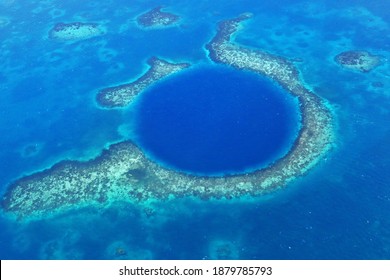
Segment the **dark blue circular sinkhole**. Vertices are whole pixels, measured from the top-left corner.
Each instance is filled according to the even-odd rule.
[[[246,173],[266,167],[287,154],[292,147],[300,128],[300,113],[297,99],[268,79],[251,72],[237,70],[226,66],[213,66],[199,67],[185,71],[158,83],[140,95],[135,107],[135,141],[148,157],[164,166],[180,171],[203,176],[218,176],[222,175]]]

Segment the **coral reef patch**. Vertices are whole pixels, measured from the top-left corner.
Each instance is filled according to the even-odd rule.
[[[171,13],[162,11],[163,6],[162,8],[161,6],[153,9],[137,17],[137,24],[144,28],[164,28],[169,27],[175,24],[180,20],[179,16]]]
[[[105,29],[101,26],[99,24],[93,23],[71,22],[73,23],[57,23],[49,32],[49,38],[54,40],[63,41],[76,41],[83,40],[98,36],[105,34]]]
[[[381,57],[370,53],[366,51],[347,51],[341,53],[337,55],[334,59],[339,65],[348,69],[355,70],[362,72],[368,72],[372,70],[381,64]]]

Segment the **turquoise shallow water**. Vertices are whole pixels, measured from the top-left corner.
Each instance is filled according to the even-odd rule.
[[[86,159],[96,156],[107,143],[120,141],[130,136],[120,128],[128,124],[131,108],[123,110],[103,110],[95,106],[95,95],[100,88],[126,82],[146,69],[145,62],[149,56],[155,55],[176,61],[210,64],[203,46],[214,34],[217,21],[250,11],[255,15],[235,38],[238,42],[292,59],[301,72],[307,86],[329,101],[335,109],[337,120],[337,146],[315,169],[286,188],[265,197],[236,199],[229,201],[200,201],[188,198],[150,204],[155,215],[146,215],[148,208],[120,203],[104,209],[90,208],[75,209],[58,216],[32,222],[11,220],[1,212],[0,222],[0,259],[198,259],[229,258],[252,259],[390,259],[390,202],[389,151],[390,131],[388,60],[369,73],[352,72],[341,68],[332,61],[335,54],[350,49],[365,49],[389,59],[389,4],[385,1],[292,1],[263,1],[257,4],[245,0],[227,4],[223,1],[165,1],[168,10],[182,15],[183,20],[179,26],[162,30],[141,30],[134,24],[134,16],[162,3],[158,1],[137,1],[130,4],[126,1],[76,1],[0,1],[0,18],[6,18],[0,29],[0,110],[4,117],[0,118],[0,193],[4,193],[12,180],[48,167],[63,159]],[[48,41],[47,32],[56,22],[89,21],[106,24],[108,33],[104,36],[73,43]],[[38,152],[26,157],[23,149],[31,144],[40,146]],[[118,247],[125,249],[126,255],[117,254]],[[218,255],[221,248],[231,254]],[[382,87],[374,87],[373,82],[382,82]]]
[[[137,101],[135,118],[136,122],[135,128],[136,142],[153,159],[173,168],[194,174],[210,175],[243,173],[266,167],[282,157],[291,149],[300,128],[300,113],[297,100],[274,83],[254,73],[238,71],[225,66],[209,65],[186,71],[156,85],[141,95]]]

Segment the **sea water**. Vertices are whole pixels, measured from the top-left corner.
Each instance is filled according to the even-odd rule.
[[[13,220],[2,212],[0,222],[0,259],[121,259],[204,259],[218,258],[215,252],[221,249],[232,254],[224,258],[255,259],[390,259],[390,167],[389,67],[388,61],[368,74],[341,69],[332,59],[339,52],[356,49],[369,51],[389,58],[390,1],[347,0],[341,1],[278,1],[268,0],[257,2],[246,0],[232,2],[203,0],[191,1],[166,0],[166,9],[182,16],[183,21],[176,27],[160,30],[140,30],[134,22],[137,15],[162,4],[158,1],[74,1],[0,1],[0,17],[9,19],[9,25],[0,27],[1,48],[0,57],[0,105],[2,116],[0,120],[0,190],[3,195],[13,180],[51,166],[62,159],[82,160],[95,156],[109,143],[123,141],[117,134],[117,127],[130,122],[127,114],[121,119],[121,110],[102,110],[93,104],[99,89],[133,80],[147,69],[145,62],[150,56],[159,56],[174,62],[209,63],[203,46],[215,35],[218,22],[246,12],[254,13],[253,18],[246,22],[234,39],[238,43],[293,60],[308,88],[329,102],[335,108],[337,132],[336,147],[309,173],[269,196],[250,199],[244,197],[236,200],[200,201],[190,198],[173,200],[154,204],[154,217],[145,216],[143,205],[119,203],[106,208],[86,207],[37,221]],[[57,22],[85,21],[107,24],[108,33],[104,36],[73,43],[51,42],[46,34]],[[31,143],[43,143],[39,153],[27,158],[21,156],[21,150]],[[107,59],[98,55],[108,50],[116,55]],[[371,87],[373,82],[383,82],[383,88]],[[117,253],[118,248],[126,249],[124,256]],[[60,9],[60,16],[52,17]]]

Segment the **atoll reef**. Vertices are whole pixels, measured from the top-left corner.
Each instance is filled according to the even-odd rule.
[[[141,27],[148,28],[163,28],[171,26],[175,24],[180,20],[180,16],[170,13],[161,11],[162,7],[157,7],[137,17],[137,22]]]
[[[129,83],[112,87],[105,88],[99,91],[97,97],[97,101],[100,106],[109,108],[118,107],[122,107],[126,106],[131,103],[134,98],[141,92],[154,83],[163,78],[178,72],[190,66],[190,64],[186,63],[171,63],[161,59],[155,57],[151,57],[147,62],[150,67],[147,72],[140,77],[134,81]]]
[[[348,69],[357,70],[363,72],[368,72],[375,68],[379,65],[381,64],[381,60],[380,56],[370,54],[369,52],[365,51],[347,51],[339,54],[334,58],[337,63],[342,66]]]
[[[99,25],[95,23],[88,23],[74,22],[72,23],[57,23],[49,32],[49,38],[52,39],[62,41],[76,41],[83,40],[98,36],[103,35],[105,32],[104,28]]]
[[[219,177],[207,177],[193,176],[166,169],[147,159],[140,149],[130,141],[113,144],[95,159],[86,162],[70,161],[63,161],[44,171],[23,177],[10,185],[2,201],[2,208],[20,218],[32,218],[85,205],[101,205],[105,206],[118,201],[125,201],[131,203],[147,204],[155,200],[168,199],[175,197],[191,196],[203,199],[228,199],[245,195],[259,195],[268,193],[285,185],[305,173],[323,158],[331,147],[334,139],[332,113],[326,102],[304,87],[293,64],[282,58],[238,45],[229,40],[239,27],[240,22],[249,18],[251,14],[245,14],[235,19],[223,21],[219,24],[217,34],[206,46],[212,61],[229,65],[238,69],[245,69],[271,78],[299,100],[302,124],[300,132],[292,148],[287,155],[268,167],[248,174]],[[119,98],[111,104],[127,104],[132,98],[125,98],[125,103]],[[219,255],[226,255],[230,249],[221,248]],[[142,87],[139,92],[156,80],[152,79]]]

